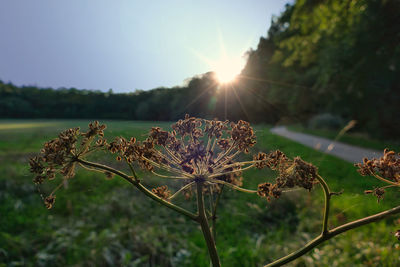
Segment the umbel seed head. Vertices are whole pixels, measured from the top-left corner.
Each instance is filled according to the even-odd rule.
[[[267,199],[278,198],[282,193],[282,189],[297,186],[310,190],[316,182],[317,168],[311,164],[303,161],[298,157],[292,160],[288,158],[279,150],[268,153],[260,152],[249,161],[239,161],[240,156],[249,153],[251,148],[256,144],[256,135],[249,123],[241,120],[236,123],[227,121],[209,120],[186,116],[171,126],[172,131],[166,131],[159,127],[152,127],[144,141],[139,141],[134,137],[127,139],[123,137],[117,137],[109,144],[104,138],[105,126],[96,121],[89,124],[89,130],[81,133],[79,128],[72,128],[60,133],[58,137],[50,141],[46,142],[40,154],[30,159],[30,171],[36,174],[34,181],[38,186],[46,181],[55,179],[56,174],[61,174],[63,178],[59,186],[44,199],[47,208],[53,207],[55,202],[55,193],[63,184],[65,180],[75,176],[75,170],[77,165],[84,167],[81,160],[87,155],[98,150],[105,150],[116,155],[116,160],[127,163],[133,171],[133,164],[137,164],[142,169],[163,178],[183,179],[185,195],[189,197],[192,185],[201,183],[206,193],[221,190],[221,186],[225,185],[233,189],[249,193],[255,193]],[[279,172],[275,183],[263,183],[258,186],[258,190],[243,189],[243,172],[252,168],[262,169],[266,167]],[[165,185],[153,189],[152,193],[163,199],[169,200],[171,193]],[[110,171],[102,172],[108,180],[114,176]]]

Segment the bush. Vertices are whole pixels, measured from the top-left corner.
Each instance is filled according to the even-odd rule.
[[[312,129],[322,129],[337,130],[342,128],[343,126],[343,119],[337,115],[333,115],[329,113],[322,113],[324,114],[319,114],[314,116],[309,120],[308,127]]]

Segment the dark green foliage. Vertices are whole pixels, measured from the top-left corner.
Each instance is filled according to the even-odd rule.
[[[346,1],[322,1],[300,0],[291,5],[287,5],[285,11],[278,17],[273,18],[268,38],[261,38],[257,50],[249,52],[249,60],[243,72],[244,79],[251,79],[243,85],[254,89],[270,101],[271,105],[284,107],[280,109],[295,121],[303,121],[315,114],[327,112],[341,116],[347,121],[353,119],[358,120],[358,128],[377,136],[398,136],[400,132],[400,87],[400,23],[400,2],[392,0],[384,1],[376,0]]]
[[[215,100],[211,99],[216,90],[217,84],[211,73],[207,73],[200,77],[196,77],[191,80],[186,87],[178,87],[169,89],[165,88],[159,88],[148,91],[139,91],[132,93],[124,93],[116,94],[111,91],[104,93],[100,91],[78,90],[73,88],[69,89],[42,89],[35,87],[18,87],[11,84],[7,84],[0,82],[0,118],[89,118],[143,120],[159,120],[164,121],[175,120],[183,117],[187,113],[200,115],[204,117],[213,117],[215,109]]]

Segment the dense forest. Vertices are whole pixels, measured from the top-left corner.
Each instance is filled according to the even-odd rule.
[[[292,4],[286,5],[283,13],[272,18],[267,37],[261,37],[257,49],[246,52],[247,63],[235,83],[220,85],[216,80],[214,73],[210,72],[194,77],[184,86],[169,88],[159,88],[147,91],[138,91],[122,94],[87,90],[39,88],[32,86],[17,87],[9,83],[0,82],[0,118],[83,118],[149,120],[175,120],[183,117],[185,113],[201,117],[237,120],[242,118],[253,122],[278,123],[306,123],[311,118],[319,114],[330,114],[345,121],[353,119],[358,120],[358,130],[366,131],[375,136],[396,138],[400,133],[400,0],[344,0],[340,1],[328,0],[299,0]]]

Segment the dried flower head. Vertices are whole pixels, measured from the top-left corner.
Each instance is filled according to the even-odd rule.
[[[292,188],[296,186],[305,188],[310,191],[317,182],[317,175],[318,177],[317,167],[304,161],[299,157],[297,157],[292,160],[286,157],[282,152],[277,150],[268,154],[260,153],[254,158],[262,160],[256,164],[257,169],[267,167],[273,170],[278,170],[279,174],[274,184],[268,183],[260,184],[258,187],[258,195],[266,197],[269,201],[271,197],[278,198],[281,194],[283,188]]]
[[[375,158],[370,160],[366,158],[363,159],[363,163],[358,163],[354,165],[359,168],[358,172],[363,176],[371,175],[384,182],[389,185],[383,187],[365,191],[366,194],[372,194],[378,198],[378,202],[383,199],[385,191],[384,189],[390,187],[400,187],[400,153],[398,156],[394,151],[390,151],[387,149],[385,149],[382,157],[378,159]]]
[[[238,161],[238,157],[242,154],[247,154],[256,143],[256,137],[253,129],[249,123],[241,120],[236,123],[227,121],[208,120],[191,117],[186,114],[185,119],[181,120],[172,125],[172,131],[166,131],[158,127],[152,127],[144,141],[138,141],[133,137],[128,140],[123,137],[118,137],[109,143],[103,138],[106,125],[100,125],[97,121],[89,124],[89,130],[81,134],[78,128],[70,129],[64,132],[60,133],[59,137],[46,143],[40,155],[33,157],[30,161],[31,171],[36,174],[34,182],[38,184],[43,183],[46,179],[50,180],[55,178],[56,173],[60,173],[66,180],[75,176],[75,168],[81,158],[92,151],[103,148],[116,155],[117,160],[127,162],[132,169],[134,163],[138,164],[141,168],[163,178],[182,179],[184,186],[177,192],[183,192],[187,198],[191,193],[191,185],[202,183],[204,192],[220,192],[222,186],[226,185],[234,189],[250,193],[255,193],[268,199],[277,198],[281,195],[283,188],[298,186],[311,190],[317,175],[317,168],[299,158],[290,161],[281,151],[273,151],[269,153],[259,153],[248,161]],[[267,167],[279,172],[275,184],[265,183],[259,185],[258,190],[250,190],[242,188],[243,184],[242,172],[254,167],[260,169]],[[169,199],[170,192],[165,185],[151,190],[155,194],[164,199]],[[61,183],[45,200],[46,206],[51,208],[54,204],[55,197],[54,192],[63,185]],[[104,172],[107,178],[113,178],[110,172]]]
[[[165,178],[184,179],[186,184],[203,183],[214,189],[203,187],[206,192],[219,191],[222,184],[238,190],[255,193],[268,198],[273,197],[278,198],[281,194],[281,189],[289,187],[298,186],[311,190],[312,186],[316,183],[317,169],[312,165],[298,158],[290,160],[281,151],[273,151],[269,153],[260,153],[254,156],[253,160],[238,162],[237,159],[241,153],[247,154],[257,141],[254,131],[248,122],[240,121],[236,123],[227,121],[207,120],[187,116],[183,119],[172,125],[172,131],[166,131],[158,127],[152,127],[145,141],[137,141],[133,137],[130,142],[120,136],[108,145],[108,149],[129,163],[137,162],[142,169],[149,171],[158,176]],[[242,172],[253,167],[260,169],[266,167],[279,171],[279,175],[274,185],[266,186],[260,186],[258,191],[249,190],[241,188],[243,184]],[[173,174],[168,176],[158,171],[160,170]],[[184,191],[190,193],[190,185]]]
[[[158,176],[168,178],[184,179],[190,182],[203,182],[208,185],[218,188],[220,184],[227,184],[238,187],[242,185],[241,173],[244,166],[249,165],[245,168],[253,167],[256,162],[251,161],[245,162],[235,162],[238,156],[242,153],[248,153],[249,149],[256,143],[256,138],[254,132],[249,123],[242,121],[235,123],[227,121],[207,120],[191,117],[187,114],[184,119],[179,121],[172,125],[172,131],[166,131],[158,127],[151,128],[147,138],[143,141],[136,141],[136,139],[127,140],[121,137],[117,138],[107,146],[111,153],[118,153],[118,156],[130,163],[137,162],[142,169],[149,171]],[[168,176],[158,172],[162,170],[173,174],[173,176]]]
[[[30,171],[35,174],[34,183],[39,185],[46,181],[55,179],[57,173],[61,174],[64,179],[69,179],[75,176],[75,170],[77,163],[77,158],[105,145],[107,143],[102,138],[104,134],[105,125],[100,125],[97,121],[89,124],[89,130],[85,133],[80,133],[80,128],[72,128],[62,132],[58,136],[58,137],[45,143],[39,154],[29,159]],[[56,196],[54,194],[57,189],[61,187],[62,183],[47,197],[44,200],[46,207],[50,209],[54,204]],[[92,142],[97,135],[98,139],[92,147]],[[77,141],[81,139],[81,143]]]
[[[384,178],[392,182],[400,184],[400,157],[399,159],[400,154],[396,156],[396,152],[385,149],[382,157],[378,159],[375,158],[370,160],[366,158],[363,159],[363,163],[358,163],[354,165],[359,168],[358,171],[362,176],[371,175],[375,176],[375,177],[379,176]]]

